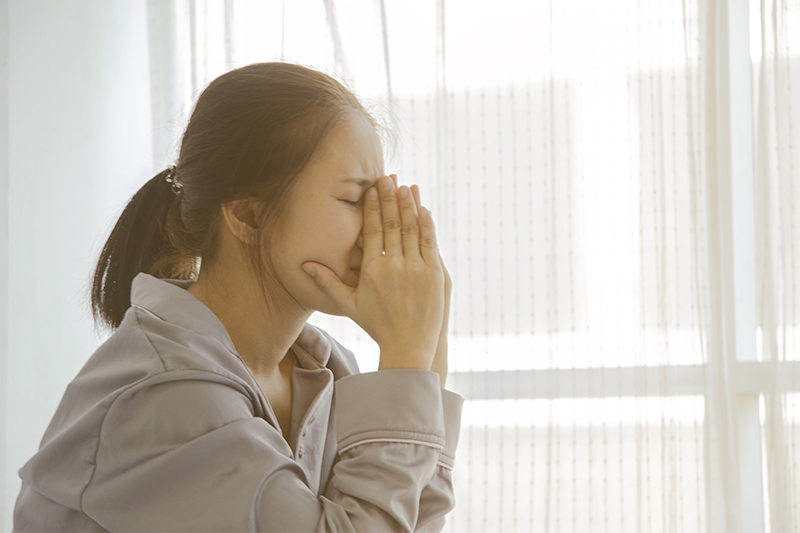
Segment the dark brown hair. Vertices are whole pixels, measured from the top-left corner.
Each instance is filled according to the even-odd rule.
[[[166,178],[169,170],[164,170],[148,181],[129,201],[105,244],[94,272],[91,300],[95,322],[117,329],[129,307],[132,280],[141,271],[161,278],[196,279],[199,258],[206,262],[214,260],[217,221],[221,215],[221,205],[233,199],[251,197],[261,201],[260,236],[277,230],[298,176],[311,160],[319,145],[330,131],[354,112],[362,114],[379,131],[379,125],[349,90],[328,75],[299,65],[284,63],[258,63],[230,71],[213,80],[199,97],[183,136],[178,160],[174,173],[182,188],[179,198]],[[253,267],[263,274],[262,249],[256,245],[251,252]]]

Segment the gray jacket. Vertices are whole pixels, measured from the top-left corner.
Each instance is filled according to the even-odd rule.
[[[23,531],[439,531],[455,503],[452,476],[463,398],[440,387],[437,373],[408,369],[360,373],[353,354],[321,329],[307,323],[293,346],[299,364],[293,371],[292,437],[286,442],[265,395],[237,353],[223,325],[208,308],[184,289],[192,282],[165,281],[140,273],[132,284],[132,304],[118,330],[95,352],[67,389],[35,455],[18,471],[23,482],[14,513],[14,529]]]

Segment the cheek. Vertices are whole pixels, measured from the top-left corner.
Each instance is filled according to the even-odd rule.
[[[362,207],[354,208],[340,201],[341,208],[328,209],[325,215],[320,215],[315,223],[318,234],[323,235],[332,240],[329,242],[345,242],[352,239],[356,239],[362,230],[363,222],[363,214],[361,211]]]
[[[353,210],[349,213],[346,205],[342,204],[347,208],[342,210],[328,209],[326,213],[318,213],[304,222],[302,229],[294,233],[293,238],[303,248],[304,253],[334,258],[343,252],[349,251],[355,244],[362,231],[364,218]]]

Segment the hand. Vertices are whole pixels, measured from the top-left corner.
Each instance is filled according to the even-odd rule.
[[[445,277],[445,303],[442,328],[439,335],[436,351],[432,365],[431,370],[439,374],[441,387],[444,388],[447,376],[448,368],[448,338],[447,340],[450,305],[450,301],[452,289],[452,281],[440,253],[440,261]],[[415,201],[415,207],[421,205],[419,188],[415,183],[411,188]]]
[[[452,288],[452,281],[440,253],[440,261],[445,277],[445,303],[442,327],[439,334],[434,360],[430,370],[439,374],[441,387],[445,387],[446,380],[448,369],[448,342],[447,335],[448,331],[450,303]],[[415,213],[417,213],[418,206],[421,206],[419,187],[415,184],[410,187],[415,201]],[[397,184],[397,178],[395,174],[391,175],[394,181],[396,190],[398,189]]]
[[[379,199],[371,199],[367,193],[364,204],[365,216],[363,234],[364,252],[359,283],[355,289],[343,283],[333,271],[320,263],[306,262],[303,267],[311,266],[317,272],[313,278],[320,289],[349,317],[367,332],[381,348],[379,369],[410,368],[431,369],[443,320],[445,275],[440,260],[432,216],[418,217],[412,195],[399,199],[393,186],[387,189],[377,186]],[[384,177],[389,183],[393,185],[392,178]]]

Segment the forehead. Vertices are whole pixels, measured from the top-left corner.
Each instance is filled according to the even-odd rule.
[[[334,183],[340,183],[346,178],[366,179],[373,181],[383,174],[383,153],[380,140],[374,127],[363,116],[353,115],[332,129],[320,145],[314,158],[307,168],[308,180],[313,181],[323,180]]]

